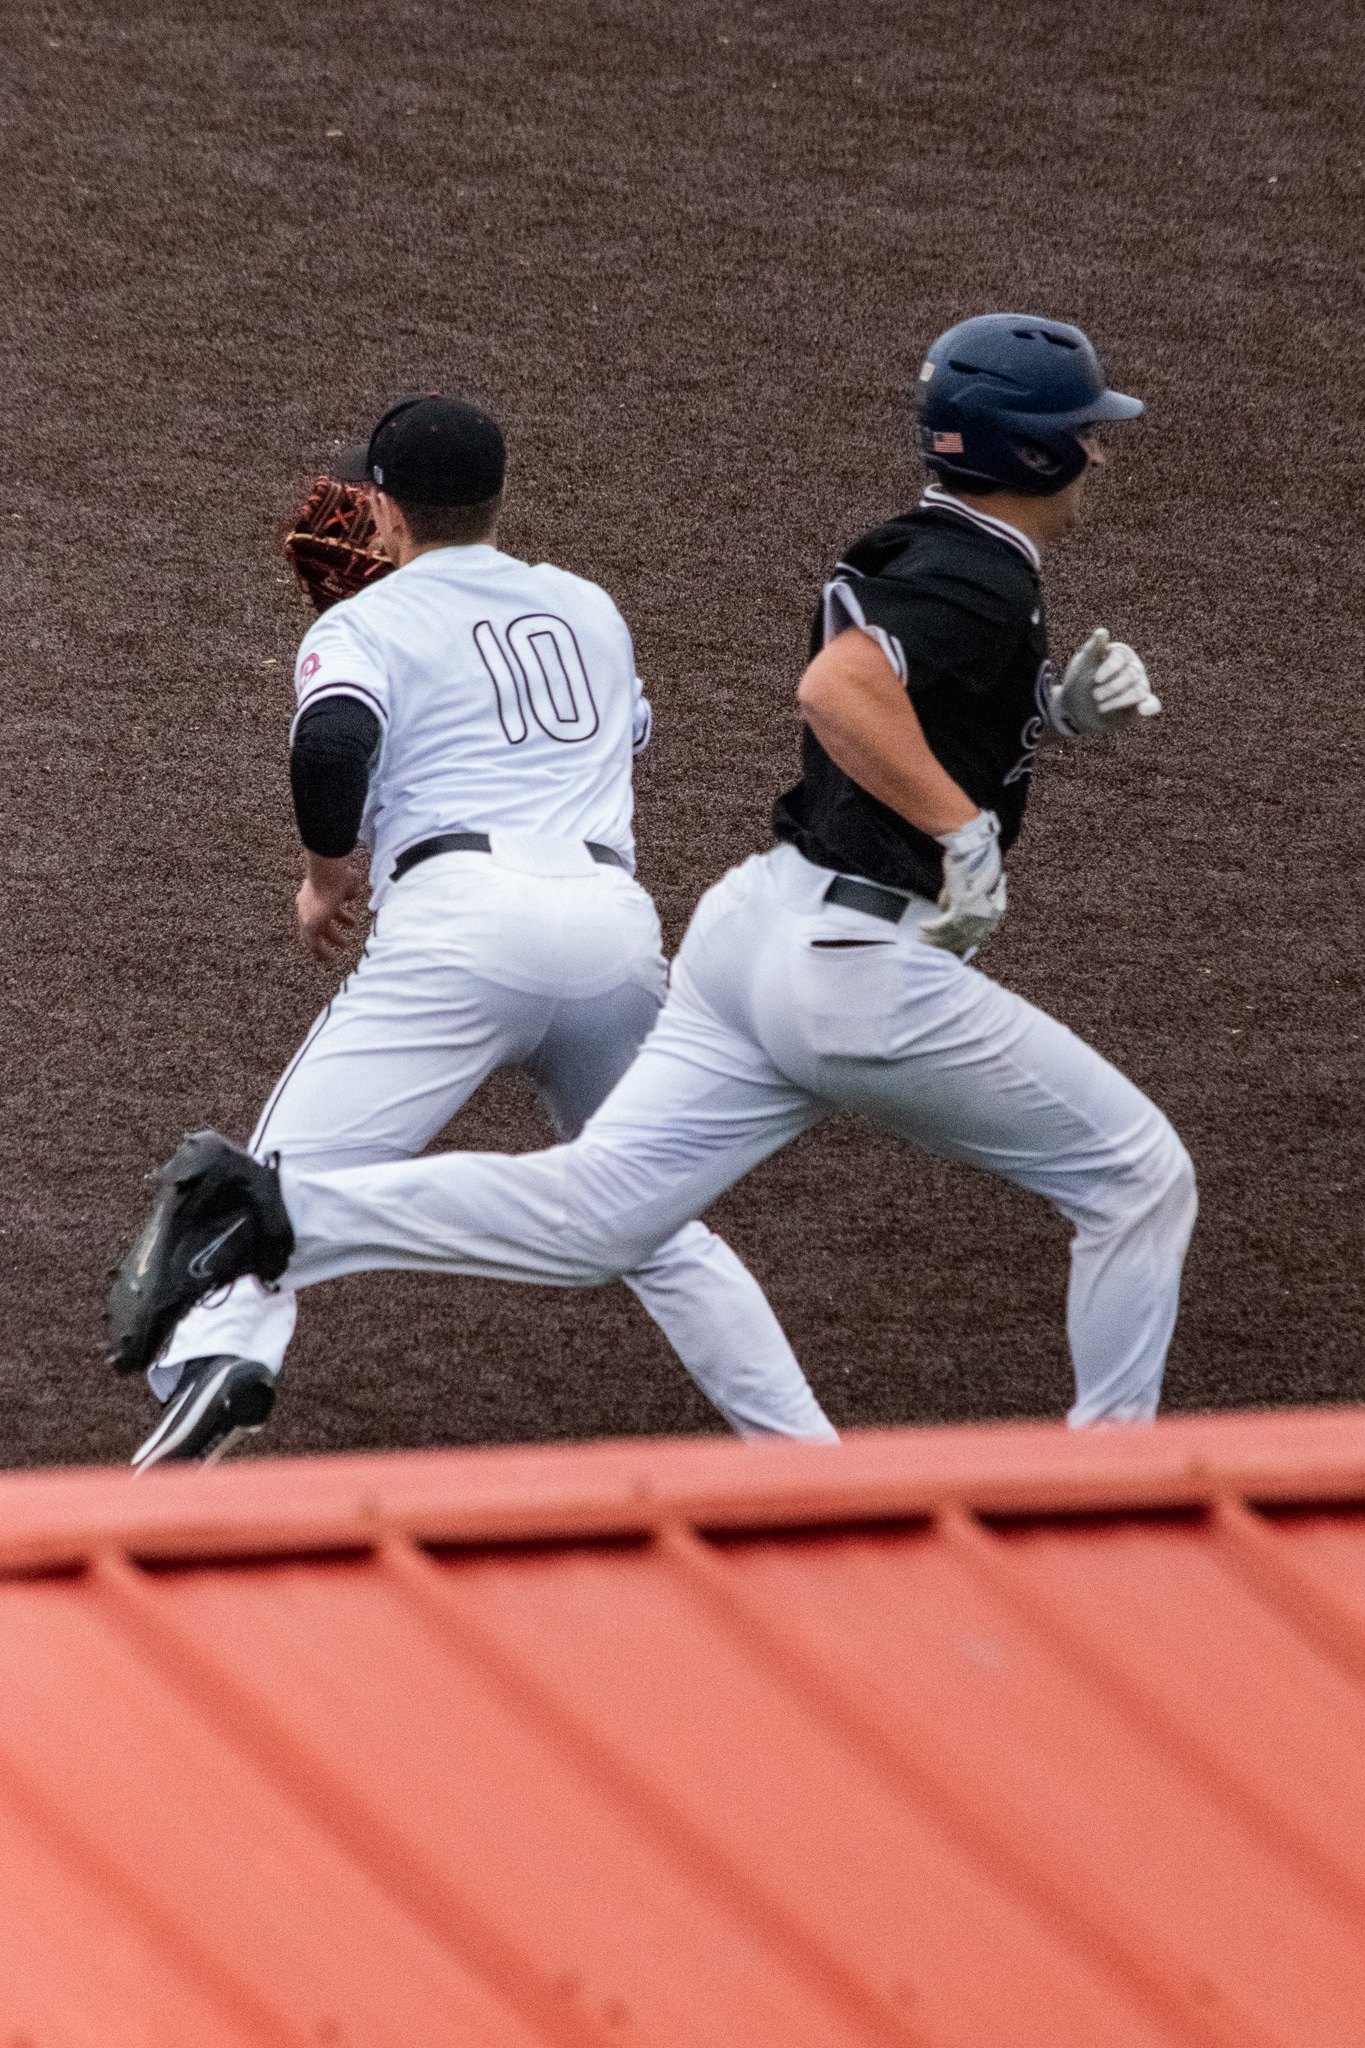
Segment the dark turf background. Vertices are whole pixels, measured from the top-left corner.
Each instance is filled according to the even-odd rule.
[[[3,1462],[124,1458],[144,1425],[145,1394],[108,1376],[95,1352],[104,1270],[142,1211],[141,1174],[201,1122],[241,1135],[330,984],[291,942],[295,863],[284,760],[291,654],[308,616],[272,549],[279,525],[318,451],[407,379],[462,381],[500,406],[514,451],[506,546],[604,580],[633,626],[658,719],[639,785],[641,868],[674,943],[700,890],[754,847],[796,755],[791,696],[821,565],[914,488],[898,452],[898,395],[931,335],[968,312],[1008,305],[1083,322],[1151,414],[1124,442],[1090,528],[1049,566],[1057,652],[1101,620],[1144,652],[1168,715],[1125,748],[1051,763],[1011,870],[1013,910],[991,969],[1114,1056],[1170,1113],[1196,1158],[1204,1201],[1167,1388],[1172,1407],[1360,1398],[1360,658],[1355,525],[1362,360],[1359,276],[1365,17],[1352,5],[881,4],[657,5],[646,0],[306,6],[144,3],[36,7],[5,26],[3,673]],[[714,1217],[763,1279],[832,1415],[841,1425],[1063,1411],[1065,1231],[1032,1199],[909,1155],[848,1121],[793,1147],[722,1202]],[[697,1429],[715,1423],[624,1288],[585,1294],[375,1277],[309,1297],[270,1447],[276,1451]],[[544,1136],[519,1085],[503,1080],[456,1122],[453,1143],[525,1148]]]

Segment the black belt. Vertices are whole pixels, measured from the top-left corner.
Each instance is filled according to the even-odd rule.
[[[490,834],[477,832],[459,832],[435,836],[409,847],[398,858],[389,878],[395,882],[417,865],[435,856],[456,851],[491,852]],[[592,859],[599,864],[625,868],[627,864],[615,850],[603,844],[585,841],[584,844]]]
[[[909,897],[869,882],[837,875],[824,893],[823,902],[857,910],[892,924],[898,924],[909,906]]]

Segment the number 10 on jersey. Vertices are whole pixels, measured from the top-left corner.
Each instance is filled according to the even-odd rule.
[[[599,716],[576,638],[567,622],[551,614],[527,614],[513,620],[502,633],[487,619],[474,628],[475,643],[494,690],[500,722],[508,743],[515,746],[527,738],[532,722],[552,740],[569,744],[589,739],[599,728]]]

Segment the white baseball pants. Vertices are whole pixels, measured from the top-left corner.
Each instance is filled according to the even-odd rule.
[[[495,834],[493,853],[451,852],[419,865],[386,893],[359,965],[315,1024],[268,1101],[251,1146],[298,1169],[381,1170],[381,1162],[412,1161],[496,1067],[515,1064],[531,1074],[557,1133],[571,1137],[624,1073],[658,1014],[667,981],[657,916],[648,894],[622,869],[594,864],[581,842]],[[835,1438],[761,1289],[732,1250],[703,1225],[680,1217],[681,1229],[665,1233],[620,1274],[668,1337],[693,1379],[737,1431],[830,1440]],[[173,1390],[185,1360],[220,1354],[259,1360],[278,1372],[295,1325],[296,1295],[245,1280],[187,1314],[148,1379],[161,1399]]]
[[[676,963],[667,1004],[640,1054],[574,1143],[518,1158],[469,1153],[331,1172],[286,1168],[281,1181],[298,1240],[286,1284],[297,1287],[384,1265],[581,1286],[642,1269],[674,1233],[749,1169],[834,1108],[855,1108],[924,1149],[1002,1175],[1045,1196],[1074,1226],[1067,1319],[1077,1385],[1072,1424],[1149,1420],[1155,1413],[1196,1203],[1192,1164],[1167,1120],[1131,1083],[1063,1026],[917,936],[916,902],[898,926],[821,900],[831,878],[785,845],[734,870],[701,901]]]

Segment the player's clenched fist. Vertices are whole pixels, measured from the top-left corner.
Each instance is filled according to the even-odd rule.
[[[1140,656],[1127,644],[1112,641],[1106,628],[1097,628],[1069,661],[1060,685],[1052,693],[1050,708],[1053,725],[1069,738],[1114,731],[1159,714],[1162,706],[1152,689]]]
[[[300,942],[312,957],[325,964],[335,963],[350,950],[358,930],[365,889],[364,874],[348,859],[329,860],[311,854],[308,859],[308,870],[295,898]]]

